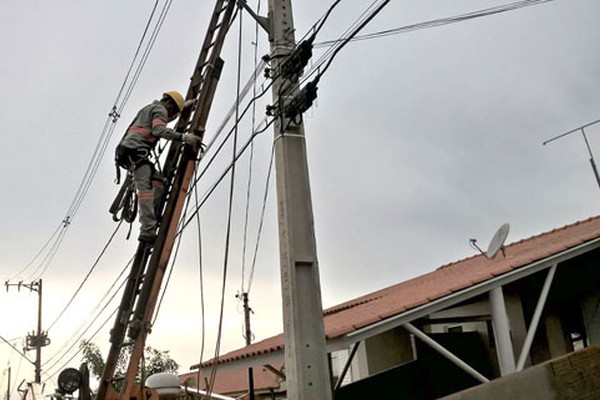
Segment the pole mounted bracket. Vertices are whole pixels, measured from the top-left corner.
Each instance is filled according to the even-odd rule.
[[[246,0],[237,0],[238,5],[246,10],[251,16],[267,33],[270,37],[272,31],[269,18],[260,16],[247,4]]]

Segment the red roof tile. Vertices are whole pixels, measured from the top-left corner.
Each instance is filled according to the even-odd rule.
[[[493,261],[480,254],[441,266],[436,270],[406,281],[360,297],[330,308],[324,311],[325,332],[328,339],[340,337],[353,331],[435,300],[514,270],[559,253],[600,237],[600,216],[598,216],[515,242],[505,247],[506,257],[499,254]],[[219,363],[249,357],[253,354],[283,350],[283,335],[281,334],[219,357]]]
[[[214,385],[211,392],[221,394],[242,393],[246,391],[248,387],[248,376],[246,370],[224,371],[217,370]],[[260,391],[279,388],[281,380],[272,372],[263,367],[253,367],[253,377],[254,387],[256,391]],[[198,376],[197,372],[192,372],[179,375],[179,379],[182,384],[189,378],[197,382]],[[210,372],[206,375],[201,372],[199,381],[203,383],[207,380],[210,380]],[[273,367],[281,369],[281,363]],[[200,389],[205,390],[202,384]]]

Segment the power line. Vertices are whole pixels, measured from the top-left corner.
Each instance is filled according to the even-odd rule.
[[[432,20],[390,29],[362,35],[357,35],[349,41],[356,41],[369,40],[394,35],[432,28],[443,26],[498,14],[516,10],[526,7],[538,5],[550,2],[555,0],[526,0],[484,9],[460,15]],[[325,41],[313,44],[315,48],[326,47],[342,42],[344,38]]]
[[[18,349],[15,346],[2,336],[0,336],[0,340],[1,340],[7,344],[10,348],[16,352],[23,358],[30,362],[31,364],[35,364],[35,362],[31,360],[23,353]]]
[[[242,156],[249,146],[254,139],[259,135],[264,132],[274,123],[275,119],[271,119],[262,129],[255,131],[252,135],[240,149],[237,154],[234,160],[230,164],[226,166],[224,170],[221,174],[213,184],[207,191],[202,198],[202,199],[190,217],[185,222],[181,227],[177,234],[181,234],[199,211],[218,186],[227,175],[229,171],[232,167],[235,162]],[[193,183],[196,185],[198,181]],[[197,178],[199,181],[200,177]]]
[[[121,220],[113,232],[110,237],[86,275],[72,296],[55,319],[50,325],[47,330],[49,331],[61,318],[72,303],[83,287],[105,253],[121,226],[123,221]]]
[[[230,170],[230,181],[225,241],[223,260],[221,295],[219,317],[214,356],[215,359],[219,357],[222,337],[223,324],[225,301],[225,294],[229,265],[229,254],[231,239],[235,181],[235,170],[239,123],[235,123],[232,148],[232,162]],[[238,57],[236,85],[236,121],[239,121],[239,112],[241,72],[242,52],[241,50],[243,37],[242,30],[242,19],[243,13],[239,13],[239,28],[237,53]],[[209,382],[207,390],[210,394],[215,382],[217,369],[216,362],[211,371]]]
[[[74,219],[90,188],[107,148],[121,113],[127,102],[141,74],[173,0],[167,0],[164,5],[159,16],[154,24],[154,28],[150,37],[147,42],[141,58],[139,56],[148,32],[153,23],[159,0],[157,0],[154,4],[128,70],[111,109],[105,122],[98,141],[71,203],[61,224],[62,228],[58,237],[56,230],[50,238],[30,263],[15,275],[23,273],[32,265],[33,261],[41,255],[48,246],[52,242],[44,259],[32,274],[40,276],[44,274],[58,251],[70,224]],[[137,63],[133,78],[129,79],[135,64]],[[125,89],[125,94],[122,100],[121,98]]]
[[[67,356],[67,355],[78,342],[89,330],[106,309],[110,305],[127,280],[122,280],[116,290],[112,291],[122,278],[124,274],[133,261],[132,257],[121,271],[107,290],[88,315],[88,318],[82,322],[79,326],[73,333],[54,354],[47,359],[43,366],[44,367],[50,369],[54,367],[60,360]],[[51,361],[53,364],[48,365]],[[87,327],[83,327],[87,324]]]
[[[121,289],[126,284],[126,279],[121,279],[133,260],[133,257],[122,270],[88,316],[87,320],[81,323],[79,327],[74,332],[69,339],[66,340],[63,345],[55,354],[48,358],[44,366],[51,368],[57,364],[61,359],[65,357],[68,353],[88,331],[112,302]],[[57,360],[48,367],[48,363],[58,358]],[[113,291],[116,285],[120,280],[120,285]],[[98,310],[102,304],[104,304],[100,310]],[[83,328],[87,323],[87,327]]]
[[[49,379],[53,377],[61,371],[84,349],[80,347],[77,352],[74,353],[63,365],[56,369],[56,371],[50,374],[45,374],[49,377],[47,378]],[[90,340],[94,338],[100,331],[114,316],[117,313],[118,309],[117,307],[106,319],[92,335],[91,334]]]
[[[50,369],[54,368],[79,342],[83,337],[91,328],[109,306],[120,291],[127,281],[127,278],[121,279],[133,260],[132,258],[122,270],[113,283],[98,302],[90,314],[91,318],[83,322],[73,334],[54,355],[50,357],[44,365],[45,368]],[[101,324],[100,329],[105,326],[107,320]],[[113,291],[116,285],[120,280],[120,285]],[[97,309],[104,303],[99,312]],[[88,324],[86,328],[82,329],[86,323]],[[53,361],[52,364],[48,365],[49,361]],[[111,315],[114,315],[114,311]]]
[[[267,175],[266,180],[264,193],[261,210],[261,213],[256,240],[251,268],[250,275],[249,273],[248,287],[246,292],[250,293],[254,275],[258,253],[262,232],[265,216],[266,207],[269,190],[269,185],[272,172],[272,169],[274,162],[275,147],[273,142],[270,161]]]
[[[201,364],[204,356],[206,336],[206,315],[205,310],[204,287],[203,264],[202,239],[201,230],[200,214],[199,211],[196,215],[196,220],[198,236],[198,275],[200,292],[201,324],[201,339],[198,364]],[[194,196],[196,207],[198,207],[198,194],[197,185],[194,188]],[[197,382],[200,382],[200,368],[198,370]]]

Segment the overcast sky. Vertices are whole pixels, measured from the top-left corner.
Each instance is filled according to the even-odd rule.
[[[475,254],[468,241],[474,237],[484,249],[497,228],[507,221],[511,227],[508,243],[598,214],[600,195],[581,134],[573,134],[544,146],[543,141],[600,118],[599,2],[592,0],[559,0],[466,22],[347,44],[320,80],[317,103],[304,116],[323,299],[325,308],[433,270],[442,265]],[[2,176],[0,266],[4,280],[30,282],[40,276],[32,265],[19,274],[50,237],[67,214],[128,69],[154,2],[143,0],[87,2],[21,0],[2,4],[0,82],[4,145],[0,146]],[[114,303],[101,313],[96,307],[135,251],[138,225],[133,225],[132,239],[126,241],[127,229],[121,228],[65,314],[56,319],[89,272],[116,227],[107,210],[118,188],[114,183],[113,149],[137,110],[169,89],[185,92],[212,12],[212,2],[174,1],[136,88],[126,105],[88,193],[67,231],[56,256],[43,272],[43,326],[53,343],[42,351],[50,389],[62,365],[80,366],[70,347],[97,314],[101,315],[83,337],[89,340],[115,307]],[[273,135],[268,130],[255,141],[245,265],[241,269],[249,153],[236,165],[235,206],[225,292],[226,309],[221,353],[244,346],[241,307],[234,296],[251,284],[252,330],[257,341],[282,331],[274,182],[272,177],[255,271],[250,275]],[[172,354],[183,372],[200,359],[202,330],[199,285],[197,229],[192,223],[186,233],[149,344]],[[229,182],[225,181],[201,210],[206,322],[204,360],[213,356],[224,264]],[[507,4],[512,1],[454,0],[395,0],[363,32],[370,33]],[[37,294],[11,287],[0,294],[0,335],[20,348],[24,336],[36,328]],[[237,68],[238,21],[232,26],[224,53],[225,68],[207,127],[208,142],[235,101]],[[345,0],[333,12],[316,39],[317,43],[339,38],[365,10],[365,1]],[[243,17],[242,85],[254,70],[254,47],[260,57],[268,52],[268,44],[262,31],[255,47],[254,26],[246,13]],[[0,393],[6,389],[7,367],[12,366],[13,384],[33,377],[31,366],[5,344],[0,344]],[[297,39],[302,38],[333,2],[310,0],[294,4]],[[229,143],[213,169],[199,185],[199,194],[205,193],[232,155]],[[586,130],[593,154],[600,150],[600,124]],[[108,345],[110,322],[91,339],[104,349]],[[256,120],[262,120],[271,95],[257,104]],[[249,135],[250,120],[240,124],[240,142]],[[314,63],[328,49],[314,49]]]

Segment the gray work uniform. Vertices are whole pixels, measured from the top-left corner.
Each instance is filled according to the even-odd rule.
[[[156,193],[163,188],[153,186],[161,183],[152,179],[154,168],[148,158],[153,148],[160,138],[171,140],[182,140],[183,134],[175,131],[167,127],[168,117],[167,110],[160,101],[156,100],[140,110],[116,149],[129,155],[128,167],[133,170],[133,176],[138,195],[140,222],[140,236],[148,237],[155,234],[157,223],[155,212],[155,201]]]

